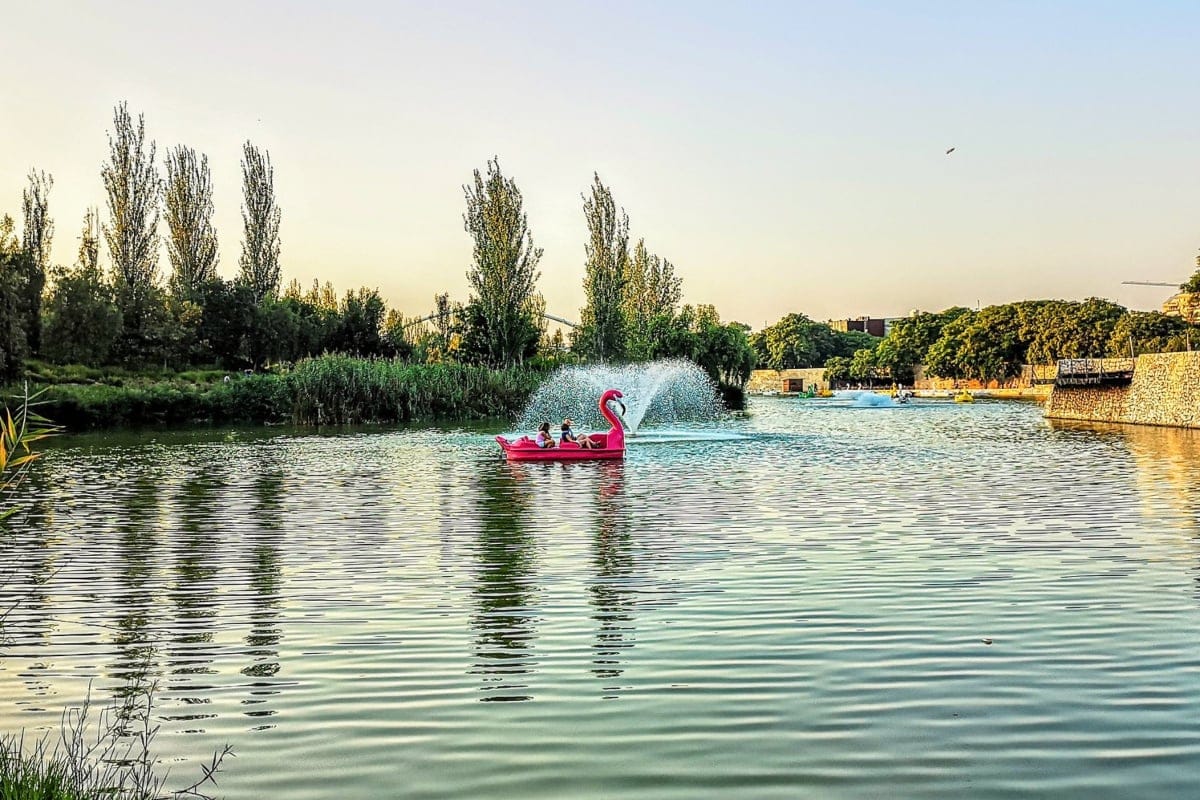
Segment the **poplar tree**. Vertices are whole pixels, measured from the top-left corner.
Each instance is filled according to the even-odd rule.
[[[80,245],[77,255],[77,266],[81,269],[100,275],[100,243],[102,236],[102,229],[98,209],[90,206],[86,211],[83,229],[80,236]]]
[[[674,316],[681,297],[681,280],[675,276],[673,264],[646,250],[644,239],[639,240],[627,265],[623,298],[623,305],[632,345],[643,339],[650,320],[660,314]]]
[[[239,263],[241,281],[251,288],[255,301],[259,303],[278,293],[280,282],[280,243],[279,232],[281,212],[275,201],[272,164],[269,155],[248,141],[244,144],[242,165],[243,177],[243,203],[242,212],[244,231],[242,253]]]
[[[192,148],[180,145],[166,155],[166,182],[164,190],[164,202],[169,232],[167,251],[172,266],[171,289],[176,296],[190,299],[196,297],[205,283],[217,277],[218,252],[216,231],[213,223],[212,180],[206,156],[195,152]]]
[[[584,287],[587,304],[581,312],[581,328],[576,341],[585,354],[601,361],[621,358],[625,355],[627,331],[624,304],[624,288],[628,258],[628,218],[623,209],[618,211],[610,191],[601,181],[595,173],[590,195],[584,195],[584,212],[590,238],[584,249],[587,257]]]
[[[497,159],[488,160],[486,177],[475,169],[473,184],[463,186],[467,205],[463,227],[474,238],[473,267],[467,274],[473,292],[466,314],[467,320],[476,320],[477,329],[468,333],[468,338],[478,343],[478,356],[491,365],[508,366],[521,363],[527,354],[535,350],[539,332],[530,310],[530,302],[539,273],[536,268],[543,251],[535,246],[528,225],[521,194],[514,181],[503,176]]]
[[[109,136],[110,160],[102,169],[110,220],[104,229],[116,286],[136,304],[143,300],[155,284],[157,276],[160,179],[154,163],[156,151],[155,142],[145,142],[144,117],[139,114],[136,127],[123,101],[114,109],[114,130]]]
[[[53,178],[45,172],[31,170],[28,176],[29,186],[23,191],[23,206],[24,222],[22,248],[30,260],[30,268],[23,287],[25,319],[24,328],[30,353],[34,355],[39,354],[41,343],[41,317],[42,295],[50,262],[50,254],[54,225],[48,213],[48,195],[53,183]]]

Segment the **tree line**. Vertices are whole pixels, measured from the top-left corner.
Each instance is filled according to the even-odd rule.
[[[1200,340],[1194,321],[1158,312],[1131,311],[1106,299],[1090,298],[1083,301],[1037,300],[995,305],[975,310],[956,306],[940,312],[918,312],[893,322],[887,336],[880,338],[857,332],[839,333],[800,314],[791,314],[750,338],[762,364],[774,369],[824,367],[826,380],[836,383],[883,381],[888,383],[911,384],[919,366],[927,376],[958,379],[1001,380],[1019,375],[1026,364],[1051,364],[1060,359],[1115,357],[1189,349],[1193,339]]]
[[[755,363],[746,325],[722,322],[714,307],[681,305],[682,283],[671,263],[650,252],[642,238],[630,247],[629,219],[597,175],[582,200],[588,227],[581,326],[565,341],[560,331],[548,334],[545,302],[536,287],[542,250],[534,245],[519,188],[494,158],[464,186],[464,229],[473,239],[467,301],[451,302],[448,292],[438,294],[427,323],[389,308],[377,290],[364,287],[338,296],[330,283],[281,287],[281,211],[275,199],[274,170],[269,153],[246,141],[242,150],[242,247],[235,279],[221,278],[208,157],[183,144],[167,150],[160,173],[155,142],[147,140],[143,115],[135,118],[124,102],[115,107],[108,156],[101,170],[107,216],[90,207],[83,221],[77,258],[71,267],[50,265],[50,250],[55,230],[48,206],[53,177],[33,170],[23,197],[23,229],[19,238],[12,217],[0,217],[0,379],[17,379],[27,358],[97,366],[186,368],[205,364],[225,368],[257,367],[328,352],[429,362],[451,362],[505,368],[542,360],[640,360],[677,356],[697,360],[716,380],[741,386]],[[171,272],[164,281],[158,271],[163,238]],[[108,251],[108,269],[101,267],[101,249]]]

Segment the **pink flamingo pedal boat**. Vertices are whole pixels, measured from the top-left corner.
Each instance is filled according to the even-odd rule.
[[[625,451],[624,429],[620,420],[608,405],[610,400],[625,408],[618,399],[624,395],[616,389],[609,389],[602,394],[598,402],[601,412],[611,425],[609,432],[588,434],[592,440],[599,442],[599,447],[585,448],[576,443],[562,442],[551,448],[541,448],[527,435],[511,441],[502,436],[495,437],[509,461],[558,461],[622,459]]]

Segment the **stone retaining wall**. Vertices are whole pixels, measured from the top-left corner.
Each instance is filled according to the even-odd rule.
[[[1132,382],[1126,386],[1096,387],[1055,387],[1046,405],[1046,416],[1050,418],[1200,428],[1200,352],[1149,354],[1137,357]]]
[[[747,392],[754,394],[770,391],[785,392],[786,380],[802,380],[806,391],[810,386],[815,386],[819,390],[829,389],[828,383],[824,379],[824,368],[772,370],[753,370],[745,388]]]

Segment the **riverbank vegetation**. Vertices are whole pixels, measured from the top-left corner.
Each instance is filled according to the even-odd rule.
[[[281,284],[281,222],[270,154],[247,141],[242,152],[242,245],[235,278],[221,278],[217,232],[213,223],[213,181],[207,157],[184,144],[169,148],[161,162],[141,116],[134,117],[123,102],[115,108],[102,177],[106,215],[90,207],[84,215],[76,260],[69,268],[50,262],[55,224],[49,208],[53,176],[32,170],[22,198],[23,230],[8,216],[0,216],[0,384],[14,385],[25,379],[48,389],[44,398],[58,420],[71,427],[183,421],[356,421],[513,414],[553,367],[564,364],[688,358],[700,365],[731,396],[736,396],[755,363],[745,324],[722,321],[714,306],[682,304],[682,282],[672,263],[650,252],[643,238],[631,246],[629,218],[597,175],[582,203],[590,237],[583,247],[585,306],[570,336],[549,328],[545,301],[536,287],[542,250],[535,245],[518,186],[494,158],[465,185],[464,229],[474,242],[466,301],[452,301],[448,291],[435,295],[433,313],[411,317],[389,308],[377,289],[362,286],[339,295],[330,282]],[[164,243],[170,275],[159,274]]]
[[[857,332],[840,333],[796,313],[750,337],[761,364],[774,369],[824,367],[826,379],[834,383],[862,383],[877,382],[911,384],[920,368],[927,377],[991,381],[1018,377],[1026,364],[1045,365],[1069,358],[1127,357],[1143,353],[1180,351],[1200,342],[1200,329],[1192,321],[1165,313],[1132,311],[1107,300],[1092,298],[1083,301],[1039,300],[995,305],[973,310],[957,306],[938,313],[920,312],[893,321],[886,336],[880,338]]]

